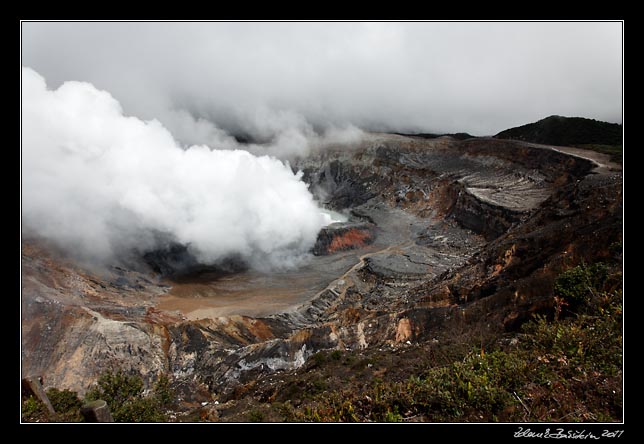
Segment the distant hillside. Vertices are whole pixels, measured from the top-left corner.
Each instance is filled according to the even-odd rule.
[[[536,122],[505,130],[497,134],[494,138],[520,140],[536,143],[563,146],[600,145],[622,146],[622,125],[578,117],[551,116]]]

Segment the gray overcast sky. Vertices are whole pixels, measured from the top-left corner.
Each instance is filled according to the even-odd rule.
[[[51,89],[68,80],[88,81],[112,94],[122,105],[126,113],[146,119],[156,118],[191,143],[200,142],[197,130],[185,124],[187,112],[193,124],[201,118],[227,131],[244,131],[251,135],[270,135],[281,127],[306,122],[317,128],[350,124],[367,129],[438,132],[466,131],[476,135],[491,135],[510,127],[528,123],[553,114],[585,117],[622,123],[622,22],[508,22],[318,23],[32,23],[22,23],[22,63],[45,77]]]

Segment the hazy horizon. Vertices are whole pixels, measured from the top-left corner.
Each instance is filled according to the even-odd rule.
[[[22,27],[22,63],[43,75],[52,89],[69,80],[89,82],[113,95],[122,105],[125,113],[145,120],[158,119],[184,144],[221,144],[222,135],[244,135],[259,141],[271,141],[289,128],[301,133],[322,133],[329,128],[438,133],[465,132],[479,136],[490,135],[553,115],[589,118],[622,124],[622,22],[199,22],[23,22]]]

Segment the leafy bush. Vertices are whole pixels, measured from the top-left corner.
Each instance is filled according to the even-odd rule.
[[[161,407],[168,407],[174,402],[175,396],[175,391],[171,388],[170,383],[170,378],[166,375],[162,374],[159,378],[154,385],[154,389],[153,393],[158,403]]]
[[[383,422],[402,422],[403,418],[401,414],[399,414],[396,408],[395,411],[388,410],[385,415],[383,419]]]
[[[79,422],[83,420],[80,410],[82,406],[82,402],[79,398],[77,393],[68,389],[60,390],[56,388],[51,388],[47,390],[46,394],[49,400],[59,417],[58,419],[63,422]]]
[[[87,400],[95,400],[100,399],[105,400],[112,410],[112,414],[128,400],[141,396],[143,388],[143,382],[140,376],[127,374],[121,370],[114,372],[108,370],[99,377],[96,387],[89,391],[86,397]]]
[[[116,372],[108,371],[100,376],[96,387],[87,393],[86,400],[102,399],[106,401],[116,422],[160,422],[166,420],[162,408],[171,402],[173,394],[169,387],[169,381],[167,377],[163,376],[155,383],[153,394],[144,396],[144,386],[142,378],[138,375],[128,374],[120,370]]]
[[[593,298],[597,297],[602,291],[607,281],[609,274],[608,267],[602,263],[597,263],[589,266],[582,264],[564,272],[556,279],[554,287],[555,295],[563,298],[575,307],[590,304]]]
[[[611,293],[603,295],[599,300],[593,314],[582,314],[572,320],[564,320],[557,323],[551,323],[541,316],[523,326],[525,334],[523,345],[526,351],[530,350],[538,352],[542,362],[548,363],[554,361],[566,364],[561,369],[562,375],[566,377],[576,377],[578,373],[591,372],[601,372],[608,376],[616,375],[621,371],[622,361],[622,297],[621,290],[617,290]]]
[[[56,417],[52,417],[42,402],[32,396],[22,401],[22,420],[25,422],[48,422],[52,421],[59,422],[78,422],[82,421],[82,416],[80,410],[82,403],[75,392],[68,390],[59,390],[55,388],[49,388],[46,393],[47,397],[56,413]]]
[[[311,356],[310,361],[311,365],[320,366],[326,363],[327,361],[327,352],[325,351],[320,351]]]
[[[114,416],[115,421],[120,422],[162,422],[165,420],[165,416],[161,410],[159,405],[156,399],[152,397],[137,397],[126,401],[125,401],[115,413]]]
[[[265,418],[264,413],[258,410],[254,410],[250,412],[249,411],[248,418],[249,422],[263,422]]]
[[[28,399],[23,400],[22,405],[21,415],[22,421],[27,422],[41,422],[49,420],[45,406],[37,399],[31,395]]]

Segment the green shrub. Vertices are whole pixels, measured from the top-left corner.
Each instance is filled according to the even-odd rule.
[[[142,393],[144,384],[141,377],[137,375],[128,374],[121,370],[114,372],[108,370],[99,377],[96,387],[89,391],[86,397],[89,400],[104,399],[113,411],[121,407],[127,401],[133,398],[140,397]]]
[[[174,402],[175,396],[175,391],[171,388],[170,383],[170,378],[166,375],[162,374],[159,378],[154,385],[153,393],[158,403],[161,407],[168,407]]]
[[[88,392],[86,400],[102,399],[107,402],[115,422],[160,422],[166,420],[161,407],[168,404],[172,399],[173,394],[169,387],[169,379],[161,377],[155,385],[155,389],[151,395],[143,396],[143,390],[144,386],[142,378],[138,375],[128,374],[120,370],[115,372],[108,371],[100,376],[96,387]]]
[[[259,410],[254,410],[248,413],[248,418],[249,422],[263,422],[265,418],[265,417],[264,413]]]
[[[166,419],[156,399],[152,397],[135,397],[124,402],[115,414],[114,421],[123,422],[162,422]]]
[[[613,243],[609,246],[609,252],[613,257],[617,259],[622,255],[623,251],[623,243],[621,240]]]
[[[326,380],[320,377],[319,377],[312,380],[311,384],[306,387],[310,390],[308,390],[309,394],[320,393],[324,391],[328,388],[328,384]]]
[[[588,304],[601,293],[608,279],[609,273],[608,267],[602,263],[597,263],[589,266],[582,264],[564,272],[557,277],[554,287],[555,295],[563,298],[574,307],[579,307]]]
[[[314,366],[320,366],[324,365],[327,361],[327,352],[323,351],[321,351],[312,355],[310,359]]]
[[[47,390],[46,394],[53,408],[59,416],[59,420],[63,422],[81,422],[83,418],[80,412],[82,406],[82,402],[79,398],[77,393],[68,389],[60,390],[56,388],[51,388]]]
[[[592,372],[599,371],[609,376],[615,375],[621,370],[622,362],[622,315],[621,290],[616,290],[599,298],[593,312],[588,314],[582,314],[575,318],[565,320],[555,323],[548,322],[545,317],[539,316],[525,325],[523,329],[526,334],[522,341],[524,349],[536,352],[543,363],[558,362],[565,365],[561,366],[560,372],[567,377],[574,377],[580,372]]]
[[[396,408],[394,411],[388,410],[385,415],[385,416],[382,421],[389,423],[398,422],[402,422],[403,418],[401,414],[399,414]]]
[[[49,420],[45,406],[37,399],[32,396],[23,401],[22,404],[21,417],[23,422],[41,422]]]

